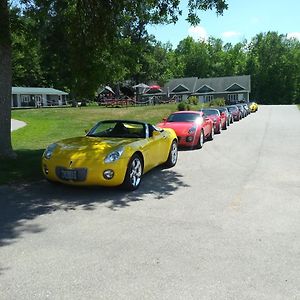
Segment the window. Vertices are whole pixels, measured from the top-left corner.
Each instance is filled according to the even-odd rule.
[[[21,95],[21,106],[25,107],[30,106],[35,106],[35,104],[34,97],[32,97],[29,95]]]
[[[172,114],[168,117],[167,122],[193,122],[198,121],[196,120],[202,117],[197,113],[175,113],[173,114]]]
[[[237,102],[238,100],[238,94],[228,94],[228,98],[229,102]]]
[[[214,98],[214,96],[212,95],[206,95],[205,98],[205,102],[209,102],[213,100]]]

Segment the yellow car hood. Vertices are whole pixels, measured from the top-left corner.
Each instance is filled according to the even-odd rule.
[[[53,157],[64,159],[74,159],[81,160],[100,158],[104,158],[110,153],[115,150],[137,141],[137,139],[133,138],[132,139],[126,138],[108,138],[90,137],[84,136],[86,137],[80,137],[72,138],[64,140],[57,142],[57,146],[53,154]]]

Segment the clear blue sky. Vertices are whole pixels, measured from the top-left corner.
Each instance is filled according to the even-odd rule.
[[[192,36],[196,40],[200,38],[204,39],[210,36],[217,38],[221,38],[225,43],[230,42],[234,44],[245,39],[248,41],[257,34],[262,32],[275,31],[281,34],[288,34],[288,37],[292,36],[300,39],[300,0],[286,0],[282,1],[276,0],[227,0],[229,8],[224,12],[223,16],[217,16],[214,11],[202,11],[198,13],[201,19],[201,23],[196,27],[192,28],[185,19],[187,14],[187,4],[188,0],[181,0],[181,8],[183,11],[183,15],[175,25],[161,25],[148,27],[148,32],[154,35],[156,39],[164,43],[170,41],[175,48],[181,40],[188,36]]]

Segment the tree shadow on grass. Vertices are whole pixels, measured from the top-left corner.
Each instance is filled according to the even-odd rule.
[[[139,189],[133,192],[128,192],[118,188],[92,187],[80,187],[68,186],[60,184],[54,185],[49,183],[45,180],[41,180],[33,183],[8,185],[0,187],[0,247],[10,244],[18,239],[26,232],[35,233],[41,233],[44,229],[39,225],[35,225],[28,222],[42,215],[54,213],[55,211],[62,210],[66,211],[79,209],[90,210],[94,210],[101,204],[112,210],[116,210],[128,207],[133,202],[146,200],[149,195],[160,201],[173,194],[179,189],[189,187],[182,181],[182,176],[173,169],[165,169],[158,167],[143,176],[143,180]]]
[[[40,149],[34,150],[23,149],[15,151],[17,155],[16,159],[0,159],[0,184],[6,184],[10,183],[23,181],[25,180],[29,181],[42,179],[41,162],[41,158],[44,150]]]

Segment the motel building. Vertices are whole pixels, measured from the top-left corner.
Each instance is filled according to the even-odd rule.
[[[63,106],[67,105],[67,99],[68,93],[52,88],[28,87],[12,87],[11,104],[11,108],[24,108],[37,107],[35,108],[44,107],[59,106]]]

